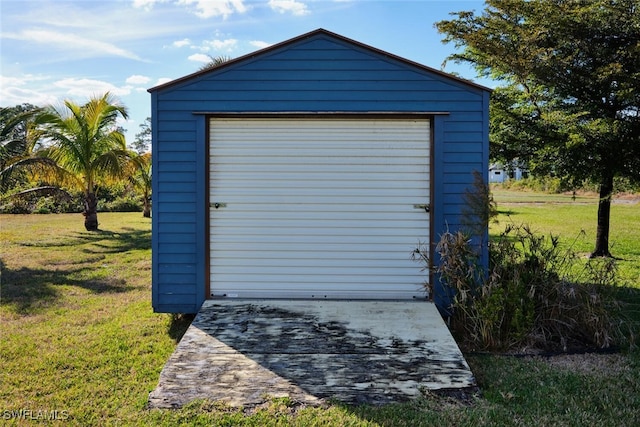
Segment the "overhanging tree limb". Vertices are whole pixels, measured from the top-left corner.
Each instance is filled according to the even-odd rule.
[[[640,8],[636,0],[602,0],[580,1],[552,0],[488,0],[483,13],[459,12],[452,15],[456,18],[436,23],[438,30],[445,35],[444,41],[453,43],[463,50],[451,56],[451,60],[472,63],[480,74],[504,82],[504,86],[496,90],[491,105],[491,131],[492,153],[528,161],[540,172],[551,173],[574,185],[587,179],[600,183],[600,198],[597,221],[598,231],[593,256],[608,256],[611,195],[614,177],[624,177],[640,183],[640,58]]]

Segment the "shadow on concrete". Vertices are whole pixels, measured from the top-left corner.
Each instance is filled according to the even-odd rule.
[[[352,405],[372,404],[376,405],[408,401],[421,396],[423,388],[454,388],[475,387],[475,381],[462,355],[433,304],[408,302],[314,301],[257,300],[253,303],[240,301],[206,302],[187,331],[162,371],[158,387],[150,394],[149,407],[176,408],[198,398],[225,402],[233,406],[251,406],[263,403],[270,397],[286,397],[303,404],[318,404],[324,401],[337,401]]]
[[[194,319],[196,315],[194,314],[190,314],[174,313],[170,315],[170,319],[167,330],[168,335],[177,343],[181,340],[184,335]]]

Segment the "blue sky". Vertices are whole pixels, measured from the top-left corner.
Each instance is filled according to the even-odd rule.
[[[145,118],[150,115],[150,96],[146,89],[194,72],[211,56],[238,57],[319,28],[325,29],[374,47],[428,66],[440,69],[445,58],[454,51],[453,45],[444,45],[434,26],[435,22],[448,18],[450,12],[465,10],[483,10],[483,1],[477,0],[72,0],[0,0],[0,107],[12,106],[26,102],[37,105],[57,104],[66,99],[83,102],[93,95],[110,91],[129,109],[130,119],[120,124],[127,130],[127,139],[131,142]],[[449,63],[444,70],[481,83],[470,68]]]

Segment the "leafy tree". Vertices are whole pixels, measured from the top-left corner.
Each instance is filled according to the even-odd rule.
[[[150,152],[145,153],[132,156],[131,165],[132,170],[129,176],[129,180],[134,187],[143,193],[143,217],[147,218],[151,216],[151,196],[152,174],[152,157]]]
[[[637,0],[536,0],[487,0],[485,10],[478,14],[467,11],[454,13],[455,19],[441,21],[436,24],[439,31],[445,34],[444,42],[452,42],[461,50],[448,59],[473,64],[481,76],[492,78],[503,84],[494,93],[491,105],[491,126],[492,156],[507,161],[517,158],[528,161],[534,173],[552,174],[573,185],[589,180],[599,183],[600,195],[597,219],[597,235],[593,256],[610,256],[609,247],[610,210],[614,177],[624,177],[636,182],[640,181],[640,6]]]
[[[140,132],[136,134],[132,147],[139,155],[150,151],[152,134],[151,125],[151,118],[147,117],[143,123],[139,125],[140,129]]]
[[[74,182],[82,188],[84,195],[84,205],[85,227],[89,232],[98,230],[96,190],[99,184],[105,183],[111,178],[118,178],[123,176],[130,158],[130,153],[126,148],[125,136],[117,128],[116,121],[118,117],[128,118],[127,108],[119,103],[108,93],[98,97],[93,97],[85,104],[79,105],[72,101],[66,100],[63,107],[48,106],[38,115],[36,120],[43,137],[50,145],[40,152],[41,156],[53,160],[61,171]]]

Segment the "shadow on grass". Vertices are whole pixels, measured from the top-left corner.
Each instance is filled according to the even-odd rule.
[[[75,233],[71,236],[62,236],[54,241],[26,242],[19,243],[20,246],[30,246],[60,251],[61,247],[77,247],[77,252],[68,248],[69,258],[67,263],[49,263],[44,259],[41,267],[31,267],[9,268],[0,260],[0,269],[2,273],[2,295],[0,306],[12,306],[14,311],[19,314],[28,314],[53,305],[62,297],[59,286],[72,286],[85,289],[95,294],[128,292],[134,288],[116,275],[106,277],[102,264],[105,254],[123,253],[134,250],[145,250],[151,248],[151,232],[147,230],[126,229],[118,233],[107,231]],[[99,255],[89,258],[80,258],[73,256],[79,252]],[[23,256],[28,257],[28,251]]]
[[[133,250],[140,250],[151,249],[151,230],[138,230],[131,228],[125,227],[123,232],[115,232],[104,230],[100,230],[96,232],[78,233],[88,242],[93,242],[93,246],[101,249],[93,252],[100,253],[118,253]],[[112,239],[105,242],[105,238]],[[107,243],[112,241],[113,244]]]
[[[614,290],[614,295],[616,299],[622,303],[621,310],[622,314],[632,323],[634,331],[637,337],[640,337],[640,288],[624,287],[619,287]],[[640,342],[636,343],[640,345]]]
[[[2,298],[0,305],[6,305],[13,306],[15,311],[20,314],[28,314],[40,308],[44,308],[53,305],[61,296],[58,286],[73,286],[85,289],[97,294],[106,293],[119,293],[131,290],[124,280],[113,277],[90,279],[78,279],[73,277],[91,274],[96,269],[92,267],[85,267],[61,270],[24,268],[14,270],[2,267]]]
[[[93,253],[116,253],[125,252],[131,250],[143,250],[151,248],[151,230],[138,230],[130,228],[123,228],[124,232],[114,232],[106,230],[100,230],[93,232],[75,232],[65,238],[52,241],[24,241],[18,244],[28,247],[51,248],[69,247],[87,244],[92,244],[99,249],[84,248],[83,251]]]

